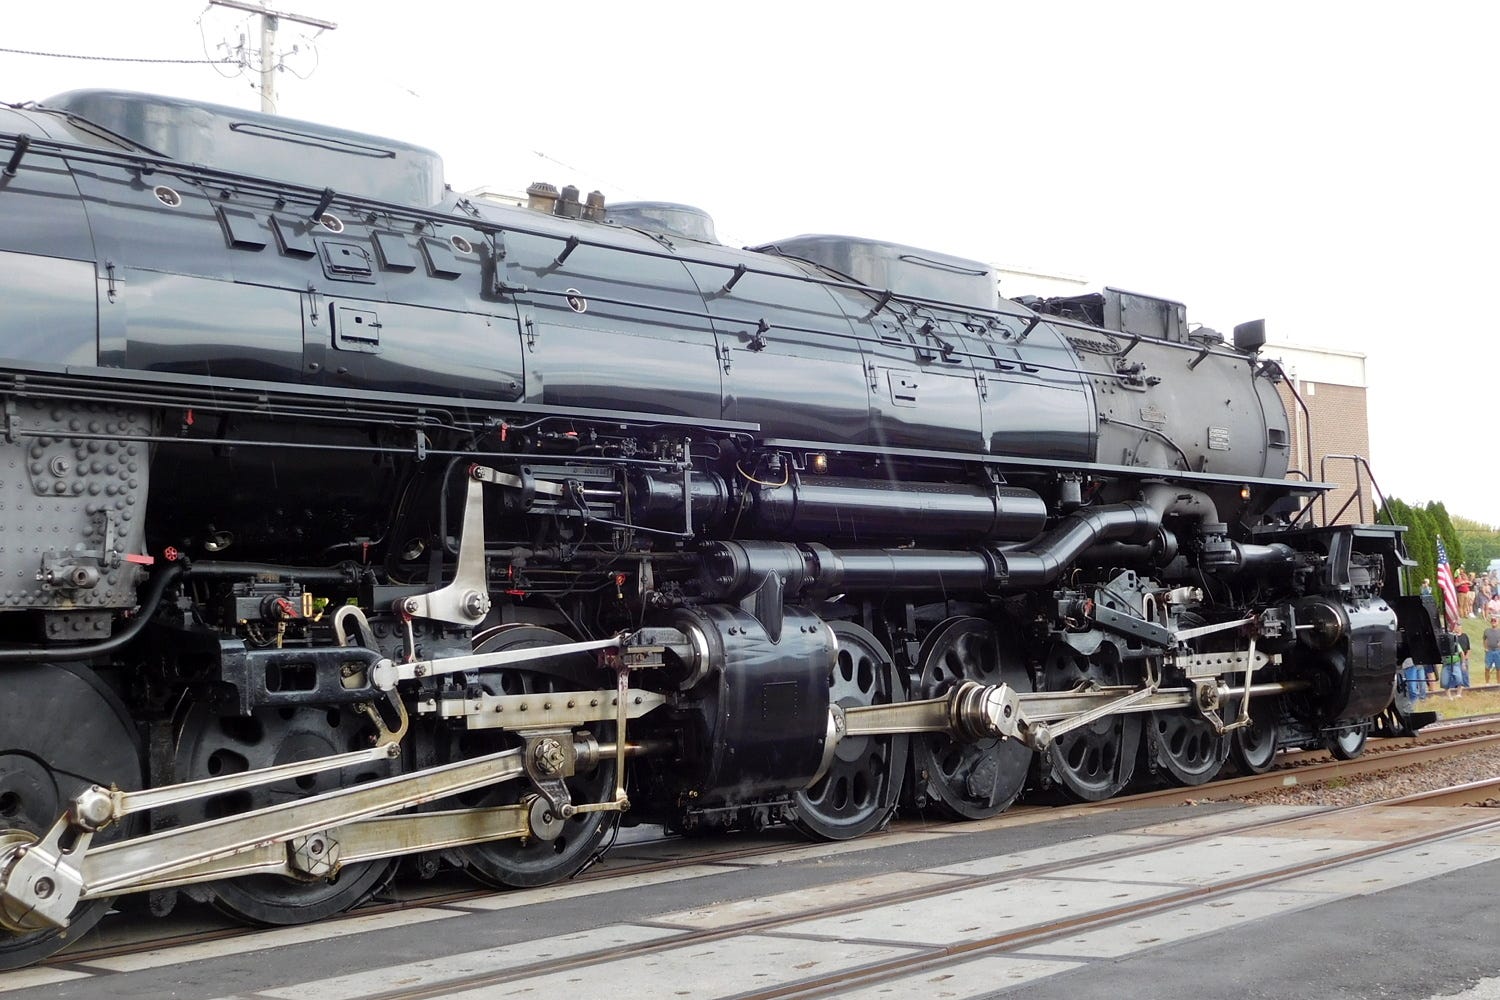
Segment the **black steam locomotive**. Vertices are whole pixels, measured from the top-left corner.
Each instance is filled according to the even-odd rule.
[[[217,106],[93,90],[0,111],[0,921],[0,968],[36,961],[87,929],[122,892],[160,911],[185,891],[251,921],[315,920],[366,899],[405,855],[423,872],[453,864],[496,886],[534,886],[577,872],[622,821],[693,831],[790,822],[819,837],[852,838],[883,824],[901,804],[964,818],[995,815],[1025,790],[1092,801],[1118,793],[1138,772],[1201,783],[1231,756],[1263,769],[1279,744],[1326,741],[1350,754],[1391,697],[1397,664],[1432,640],[1422,605],[1401,595],[1398,529],[1314,525],[1308,502],[1324,485],[1288,478],[1289,428],[1257,323],[1223,336],[1187,326],[1181,305],[1123,293],[1021,302],[1000,299],[989,267],[948,255],[871,240],[809,235],[743,251],[721,245],[702,212],[660,202],[619,205],[538,184],[522,208],[453,196],[431,151],[386,139]]]

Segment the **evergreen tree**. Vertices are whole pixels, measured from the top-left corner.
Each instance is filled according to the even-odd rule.
[[[1428,502],[1425,509],[1435,534],[1442,538],[1448,554],[1450,567],[1455,573],[1460,566],[1466,565],[1463,541],[1455,529],[1451,519],[1443,503],[1439,501]],[[1471,571],[1475,567],[1469,567]]]
[[[1420,507],[1413,507],[1395,497],[1389,497],[1379,520],[1389,519],[1393,523],[1406,526],[1405,543],[1408,557],[1416,562],[1411,581],[1414,587],[1423,579],[1431,580],[1435,578],[1436,558],[1435,535],[1430,516]]]
[[[1492,559],[1500,558],[1500,529],[1460,516],[1449,515],[1443,502],[1430,502],[1421,506],[1412,506],[1395,497],[1389,497],[1376,520],[1393,522],[1408,528],[1405,538],[1408,556],[1418,564],[1413,571],[1412,584],[1418,584],[1423,578],[1435,582],[1436,568],[1436,540],[1441,537],[1447,549],[1451,568],[1455,571],[1463,564],[1471,573],[1484,571]]]

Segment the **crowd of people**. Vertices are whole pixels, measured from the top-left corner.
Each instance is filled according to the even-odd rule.
[[[1482,636],[1485,658],[1484,683],[1500,682],[1500,578],[1489,572],[1470,574],[1461,566],[1453,576],[1460,618],[1488,619],[1488,625]],[[1469,664],[1471,642],[1457,622],[1452,622],[1443,646],[1444,652],[1441,664],[1417,665],[1408,663],[1405,674],[1406,690],[1413,701],[1444,692],[1449,700],[1461,698],[1465,689],[1471,687]],[[1421,591],[1424,596],[1433,595],[1431,580],[1423,579]]]
[[[1454,584],[1458,602],[1460,618],[1480,618],[1500,615],[1500,582],[1492,572],[1470,574],[1461,565],[1454,575]],[[1431,594],[1430,581],[1423,580],[1423,594]]]

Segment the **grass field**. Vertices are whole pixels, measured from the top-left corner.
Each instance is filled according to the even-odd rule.
[[[1444,691],[1419,703],[1418,707],[1425,711],[1436,711],[1440,719],[1449,720],[1484,715],[1500,714],[1500,687],[1478,688],[1465,691],[1461,698],[1449,700]],[[1471,680],[1479,680],[1471,675]]]

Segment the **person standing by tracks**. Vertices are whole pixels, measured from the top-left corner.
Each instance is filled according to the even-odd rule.
[[[1488,573],[1476,575],[1471,582],[1472,592],[1472,598],[1471,617],[1482,619],[1487,617],[1489,603],[1495,599],[1496,593],[1492,580]]]
[[[1449,700],[1463,697],[1463,689],[1469,686],[1468,657],[1470,649],[1470,642],[1466,634],[1461,631],[1454,631],[1449,634],[1449,651],[1444,657],[1442,676],[1442,686],[1448,693]]]
[[[1482,639],[1485,655],[1485,684],[1490,683],[1492,670],[1495,676],[1495,682],[1500,684],[1500,613],[1492,613],[1489,618],[1489,627],[1483,632]]]
[[[1428,687],[1426,674],[1427,667],[1415,663],[1409,656],[1403,664],[1400,682],[1409,700],[1414,703],[1423,700],[1427,697]]]

